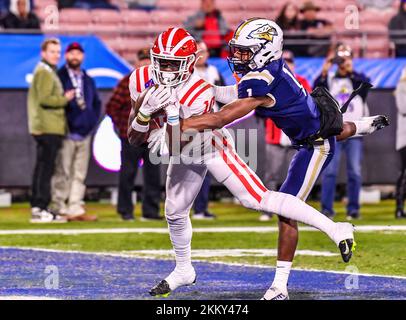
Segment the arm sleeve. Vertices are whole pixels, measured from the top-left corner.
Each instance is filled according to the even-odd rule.
[[[214,88],[214,94],[217,101],[223,104],[226,104],[231,102],[237,99],[238,98],[238,94],[237,85],[223,86],[216,86],[216,85],[212,88]]]
[[[131,99],[135,102],[140,94],[140,92],[138,92],[136,88],[137,88],[136,75],[136,70],[134,70],[130,76],[129,84],[129,88]]]
[[[55,108],[63,108],[68,104],[68,100],[62,95],[52,95],[53,88],[55,80],[50,72],[46,70],[39,70],[35,76],[35,86],[38,93],[38,99],[39,103],[42,107]]]

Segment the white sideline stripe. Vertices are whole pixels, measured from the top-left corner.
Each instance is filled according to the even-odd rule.
[[[61,235],[99,234],[112,234],[135,233],[149,233],[168,234],[168,228],[110,228],[102,229],[98,229],[30,229],[8,230],[0,230],[0,235],[48,235],[52,234]],[[192,232],[196,233],[261,233],[278,232],[278,227],[260,227],[223,227],[201,228],[194,228]],[[356,226],[354,231],[358,232],[397,231],[406,232],[406,225],[390,226],[381,226],[366,225],[362,226]],[[318,230],[312,227],[299,227],[299,231],[308,231],[313,232]]]
[[[59,300],[61,299],[51,297],[43,296],[17,296],[19,295],[11,296],[1,296],[0,294],[0,300]]]
[[[25,250],[38,251],[60,253],[70,253],[87,255],[104,256],[108,256],[126,258],[134,259],[135,258],[139,258],[124,252],[120,253],[106,252],[89,252],[70,250],[63,250],[40,248],[20,247],[0,246],[0,249],[12,249]],[[275,268],[268,265],[256,264],[237,263],[229,262],[224,262],[216,261],[212,262],[205,260],[198,259],[194,259],[194,261],[203,262],[212,264],[229,265],[233,266],[252,267],[260,268],[265,269],[270,269]],[[313,272],[323,272],[327,273],[340,274],[353,275],[354,273],[342,271],[328,270],[309,269],[303,268],[292,268],[293,270]],[[378,277],[399,279],[406,280],[406,276],[395,276],[375,274],[360,273],[355,273],[359,276],[374,277]],[[150,260],[154,260],[157,258],[151,257],[142,257],[142,259]],[[162,260],[173,260],[172,256],[171,258],[159,258]]]
[[[222,257],[226,256],[231,257],[238,257],[253,256],[260,257],[277,256],[277,249],[193,249],[192,252],[192,256],[199,257],[207,258],[216,257]],[[137,255],[166,256],[174,256],[174,250],[135,250],[133,251],[126,251],[126,253]],[[314,256],[323,256],[325,257],[338,256],[338,254],[326,251],[302,250],[297,250],[295,254],[297,255]]]

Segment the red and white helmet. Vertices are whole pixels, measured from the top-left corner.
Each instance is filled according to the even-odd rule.
[[[172,27],[163,32],[157,37],[151,50],[151,61],[154,80],[155,83],[165,86],[175,86],[188,80],[193,71],[193,68],[196,61],[197,44],[194,38],[184,28],[178,28]]]

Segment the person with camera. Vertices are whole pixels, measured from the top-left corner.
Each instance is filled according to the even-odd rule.
[[[363,147],[362,142],[362,138],[357,135],[351,138],[337,143],[334,157],[326,169],[322,177],[322,210],[325,215],[332,218],[335,214],[333,207],[335,197],[336,185],[336,179],[340,164],[341,153],[345,152],[347,161],[347,175],[348,179],[347,190],[348,199],[347,212],[347,219],[356,219],[360,218],[360,203],[359,198],[362,182],[361,169],[362,153]],[[362,82],[369,82],[368,77],[364,74],[355,71],[353,65],[353,53],[350,47],[342,44],[338,46],[334,52],[328,56],[322,68],[322,72],[315,80],[314,86],[324,87],[329,90],[332,95],[341,105],[348,99],[352,92],[360,86]],[[367,92],[361,92],[358,96],[354,97],[343,116],[344,121],[356,121],[361,118],[369,115],[368,107],[366,102]],[[333,65],[337,66],[336,72],[329,72]]]

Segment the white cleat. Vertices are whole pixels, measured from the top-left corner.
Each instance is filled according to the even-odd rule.
[[[196,281],[196,274],[193,266],[189,271],[185,272],[180,272],[176,269],[165,279],[160,282],[152,288],[149,292],[151,296],[164,297],[168,297],[172,291],[182,286],[186,286],[195,285]]]
[[[285,292],[281,292],[283,291],[276,287],[270,287],[265,294],[261,299],[262,300],[289,300],[289,296],[287,291]]]
[[[191,269],[186,272],[179,272],[175,267],[175,270],[165,279],[168,283],[171,290],[175,290],[177,288],[181,286],[185,286],[194,284],[196,280],[196,273],[193,267]]]
[[[389,125],[389,120],[386,116],[382,115],[378,115],[374,116],[368,117],[363,117],[358,120],[359,121],[354,121],[357,127],[357,132],[356,136],[363,136],[368,135],[374,133],[374,132],[382,129]]]

